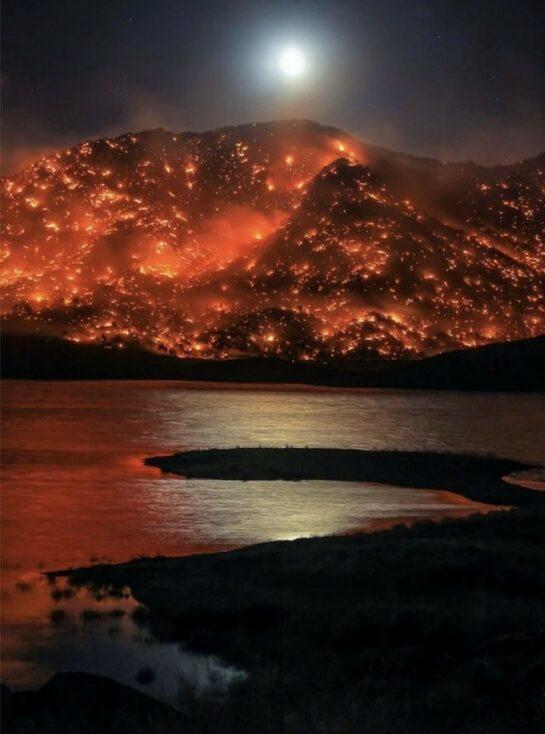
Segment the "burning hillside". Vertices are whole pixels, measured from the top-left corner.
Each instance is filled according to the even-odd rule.
[[[452,348],[536,335],[545,331],[545,156],[509,166],[490,169],[413,158],[367,146],[338,130],[302,121],[250,125],[198,134],[175,134],[160,130],[90,142],[44,158],[17,175],[3,180],[3,314],[13,325],[56,333],[76,341],[112,344],[120,348],[129,341],[182,356],[228,357],[243,354],[275,355],[303,359],[345,356],[390,358],[428,354]]]

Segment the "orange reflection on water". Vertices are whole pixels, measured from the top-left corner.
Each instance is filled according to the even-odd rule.
[[[262,541],[381,529],[396,523],[441,516],[459,516],[489,509],[444,492],[397,488],[365,483],[313,482],[246,482],[191,480],[165,475],[143,464],[144,457],[186,449],[237,446],[300,446],[451,451],[484,451],[534,462],[542,462],[543,402],[539,396],[429,394],[313,389],[186,385],[178,383],[99,382],[95,383],[9,382],[3,384],[2,487],[2,589],[4,662],[21,681],[28,672],[23,653],[47,613],[47,599],[30,591],[41,571],[106,561],[121,561],[140,555],[177,555],[222,550]]]

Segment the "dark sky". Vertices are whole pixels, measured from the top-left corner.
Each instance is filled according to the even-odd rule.
[[[545,150],[545,2],[541,0],[368,0],[302,0],[223,0],[2,0],[2,127],[6,170],[12,170],[39,153],[89,138],[160,126],[178,130],[202,130],[218,126],[285,117],[307,117],[338,126],[384,146],[447,159],[474,159],[487,163],[521,159]],[[282,78],[276,67],[277,50],[289,44],[297,44],[306,54],[309,73],[295,83]]]

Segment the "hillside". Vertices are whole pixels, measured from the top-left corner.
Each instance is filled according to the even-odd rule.
[[[485,168],[472,164],[447,164],[384,150],[365,144],[337,129],[298,120],[244,125],[201,134],[168,132],[162,129],[88,142],[43,159],[3,183],[3,227],[2,312],[13,324],[85,343],[136,343],[147,349],[179,356],[213,358],[260,356],[302,360],[415,358],[453,349],[534,336],[545,331],[544,155],[509,166]]]

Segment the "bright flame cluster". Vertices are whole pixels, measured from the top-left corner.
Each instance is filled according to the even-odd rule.
[[[201,134],[174,134],[161,130],[86,143],[43,159],[21,173],[3,180],[2,303],[4,316],[14,323],[31,322],[75,340],[122,346],[130,342],[178,355],[223,358],[245,354],[277,355],[296,359],[365,358],[397,358],[533,335],[545,331],[544,277],[545,267],[545,162],[535,161],[504,169],[439,168],[436,187],[417,186],[385,165],[384,153],[361,145],[349,137],[309,123],[290,122],[243,126]],[[430,194],[440,186],[441,197]]]

